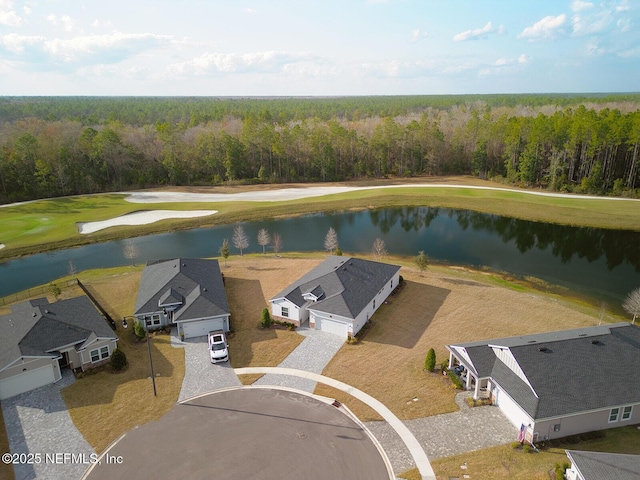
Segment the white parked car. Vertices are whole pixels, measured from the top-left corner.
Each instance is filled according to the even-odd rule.
[[[211,363],[215,363],[228,361],[229,358],[228,353],[228,346],[224,332],[221,330],[209,332],[208,337],[208,343]]]

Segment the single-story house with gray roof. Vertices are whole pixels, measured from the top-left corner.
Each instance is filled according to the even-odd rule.
[[[525,440],[532,442],[627,425],[640,424],[640,328],[624,322],[614,324],[530,335],[448,345],[450,369],[462,364],[467,389],[473,389],[475,399],[485,392],[521,433]]]
[[[342,256],[330,256],[326,260],[275,296],[270,301],[272,314],[277,320],[289,322],[299,326],[308,321],[309,327],[337,334],[345,338],[356,335],[394,289],[398,286],[400,266]]]
[[[111,354],[117,346],[117,337],[87,296],[49,303],[45,297],[13,305],[11,313],[0,317],[0,399],[5,399],[60,380],[62,378],[61,369],[66,367],[85,370],[101,365],[109,361]]]
[[[640,480],[640,455],[623,454],[570,450],[566,450],[566,454],[571,462],[571,466],[566,470],[565,477],[569,480]]]
[[[217,260],[177,258],[148,263],[143,270],[135,307],[134,315],[148,329],[157,329],[170,325],[177,325],[178,333],[186,339],[205,335],[214,330],[228,331],[230,313],[223,278]]]

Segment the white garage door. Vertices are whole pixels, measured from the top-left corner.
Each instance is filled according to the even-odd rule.
[[[222,330],[224,325],[224,318],[218,318],[216,319],[212,319],[190,322],[183,323],[183,330],[185,338],[191,338],[201,336],[206,336],[210,331],[217,330]]]
[[[47,366],[38,368],[6,379],[0,380],[0,400],[5,399],[54,382],[54,372],[52,366]]]
[[[316,330],[320,330],[338,335],[346,339],[348,334],[348,326],[347,324],[331,320],[324,318],[316,318],[315,322]]]

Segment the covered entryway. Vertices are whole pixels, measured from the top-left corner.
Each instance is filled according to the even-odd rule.
[[[325,318],[315,317],[315,326],[316,330],[321,330],[325,332],[332,333],[340,336],[346,339],[348,335],[348,324]]]
[[[202,336],[206,336],[210,331],[217,330],[226,330],[225,325],[224,318],[220,317],[220,318],[209,319],[182,323],[182,333],[184,334],[184,338],[192,338]]]
[[[53,366],[49,365],[29,371],[4,379],[0,380],[0,401],[45,385],[50,384],[55,382],[55,376]]]

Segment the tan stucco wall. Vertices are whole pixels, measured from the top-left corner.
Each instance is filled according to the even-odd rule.
[[[536,422],[534,432],[538,434],[539,441],[547,437],[550,439],[559,438],[582,433],[637,424],[640,423],[640,404],[634,404],[632,412],[631,419],[623,421],[619,420],[615,422],[609,423],[609,419],[610,409],[603,410],[580,415],[571,416],[547,421]],[[557,433],[553,431],[555,424],[560,424],[560,429]],[[622,414],[622,407],[626,405],[621,405],[619,419]]]
[[[97,366],[101,365],[105,363],[104,359],[94,363],[92,363],[91,360],[90,352],[94,350],[99,349],[107,344],[109,347],[109,357],[105,360],[108,360],[113,351],[117,346],[117,342],[114,340],[101,340],[95,342],[88,346],[84,349],[79,352],[81,360],[82,365],[76,365],[74,362],[74,368],[82,366],[83,370],[89,368],[93,368]]]

